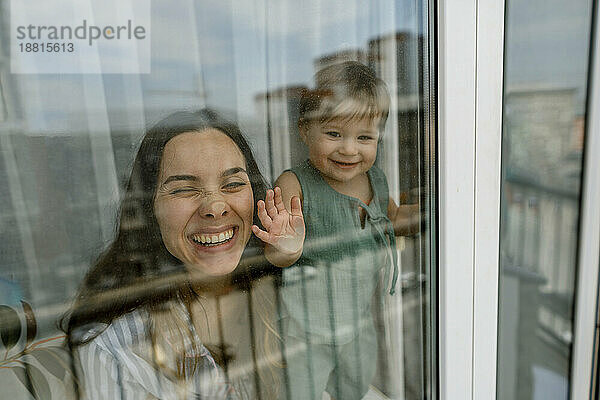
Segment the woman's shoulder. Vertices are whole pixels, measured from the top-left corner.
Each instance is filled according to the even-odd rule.
[[[77,342],[84,343],[80,348],[90,348],[97,347],[112,353],[118,352],[122,349],[129,348],[145,341],[148,337],[147,329],[148,313],[146,309],[137,309],[116,318],[109,323],[95,322],[78,328],[74,338]]]
[[[107,378],[101,378],[106,374],[101,371],[110,371],[112,383],[126,392],[142,397],[157,398],[170,398],[180,390],[185,390],[187,394],[185,398],[213,398],[226,399],[229,388],[222,373],[206,348],[200,344],[200,363],[192,378],[186,383],[175,378],[176,366],[171,364],[171,359],[163,360],[158,348],[153,347],[153,341],[148,330],[150,314],[147,309],[141,308],[125,314],[114,320],[99,334],[86,344],[78,348],[79,361],[88,386],[83,389],[92,393],[96,390],[105,390]]]

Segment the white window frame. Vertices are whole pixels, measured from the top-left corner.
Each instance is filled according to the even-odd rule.
[[[574,335],[570,392],[572,400],[589,400],[592,389],[592,370],[597,298],[600,255],[600,171],[598,164],[600,157],[600,21],[600,7],[596,4],[595,11],[595,24],[592,36],[593,41],[589,77],[588,102],[586,122],[584,169],[581,197],[579,237],[577,282],[576,287]]]
[[[440,399],[495,399],[497,366],[500,176],[503,88],[504,0],[439,0],[437,14],[438,97],[439,255],[439,379]],[[576,308],[570,398],[574,400],[589,400],[591,390],[593,344],[598,291],[600,244],[600,172],[597,166],[600,150],[600,8],[596,6],[593,46],[586,133],[585,159],[578,255],[578,278],[576,290]]]
[[[496,399],[497,317],[498,311],[500,172],[502,116],[502,96],[504,21],[504,0],[440,0],[438,6],[438,64],[439,166],[439,351],[440,399]]]

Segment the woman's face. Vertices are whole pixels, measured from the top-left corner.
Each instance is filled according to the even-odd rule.
[[[217,129],[208,129],[201,132],[190,132],[181,134],[171,139],[166,145],[163,152],[154,203],[154,210],[165,246],[170,253],[185,264],[188,271],[201,277],[226,275],[237,267],[244,249],[250,237],[253,220],[253,193],[247,172],[245,158],[233,140]]]

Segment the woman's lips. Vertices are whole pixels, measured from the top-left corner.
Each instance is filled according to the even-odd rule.
[[[232,238],[234,233],[234,227],[226,229],[220,230],[216,230],[213,232],[209,232],[197,233],[190,235],[193,241],[199,244],[214,244],[221,243]]]
[[[189,240],[191,241],[195,248],[207,252],[216,252],[228,250],[233,246],[237,239],[239,228],[237,226],[223,229],[210,229],[209,232],[196,233],[189,235]]]

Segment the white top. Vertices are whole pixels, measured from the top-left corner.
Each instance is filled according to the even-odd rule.
[[[149,312],[138,309],[115,320],[109,325],[98,326],[105,330],[87,344],[79,347],[77,352],[82,374],[82,391],[85,399],[93,400],[100,399],[193,399],[228,400],[240,398],[232,386],[226,382],[225,375],[206,348],[201,344],[200,348],[202,361],[194,376],[187,380],[187,393],[180,398],[183,388],[166,376],[154,365],[152,347],[147,324]],[[93,336],[97,330],[90,330],[86,335]],[[199,341],[195,329],[191,329],[196,337]]]
[[[179,316],[188,322],[193,336],[189,343],[185,342],[186,355],[202,360],[193,375],[187,378],[184,383],[174,381],[156,366],[152,343],[149,333],[149,314],[147,309],[141,308],[117,318],[110,324],[96,324],[81,337],[81,341],[94,337],[89,343],[78,347],[77,352],[79,374],[83,398],[88,400],[105,399],[157,399],[248,400],[257,398],[256,382],[259,382],[262,398],[277,397],[283,383],[281,367],[276,368],[277,377],[266,373],[259,379],[257,368],[264,372],[272,371],[270,362],[261,358],[267,336],[277,352],[280,348],[278,341],[273,339],[271,333],[275,326],[268,327],[264,322],[275,317],[276,291],[272,277],[263,277],[252,285],[252,291],[235,290],[217,297],[204,298],[192,304],[191,311],[195,318],[191,319],[187,309],[181,302],[173,301],[174,312],[181,312]],[[227,354],[233,357],[228,363],[228,377],[204,345],[223,343]],[[199,355],[193,353],[192,339],[199,344]],[[257,351],[257,366],[253,360],[253,348]],[[269,353],[274,357],[281,363],[281,355]],[[251,323],[254,327],[254,338],[251,334]]]

